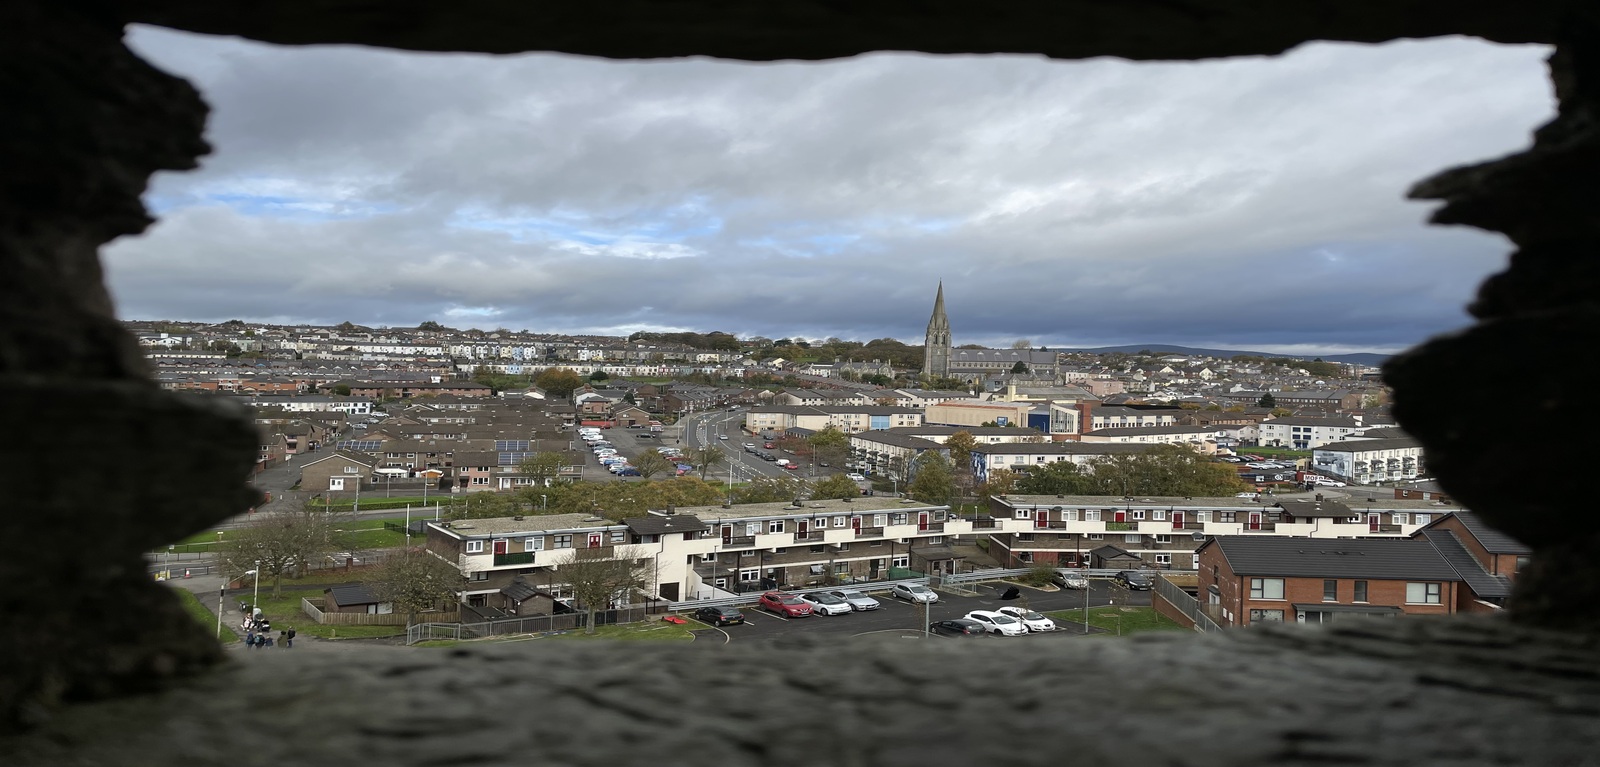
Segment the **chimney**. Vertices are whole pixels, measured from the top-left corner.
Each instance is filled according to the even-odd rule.
[[[1076,406],[1080,413],[1079,434],[1093,430],[1092,419],[1093,403],[1086,401],[1078,401]]]

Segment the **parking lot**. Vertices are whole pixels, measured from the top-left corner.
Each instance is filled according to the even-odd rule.
[[[778,641],[795,636],[863,637],[870,636],[921,636],[930,621],[958,618],[977,610],[993,610],[1007,606],[1026,606],[1038,612],[1082,608],[1086,592],[1073,590],[1045,591],[1021,586],[1021,599],[1003,600],[998,598],[1010,583],[978,584],[978,596],[963,596],[940,590],[939,601],[928,606],[890,598],[887,591],[870,593],[881,605],[879,609],[833,616],[815,615],[794,619],[784,618],[751,605],[739,607],[746,619],[746,624],[715,628],[696,626],[697,641],[720,642]],[[1114,590],[1108,581],[1094,580],[1088,593],[1091,607],[1108,605],[1115,594],[1118,604],[1149,606],[1151,592]],[[1058,621],[1058,631],[992,639],[1015,641],[1043,641],[1084,635],[1082,624],[1063,624]]]

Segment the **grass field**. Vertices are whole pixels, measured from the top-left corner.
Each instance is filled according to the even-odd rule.
[[[338,523],[336,529],[350,534],[350,539],[342,545],[349,548],[362,549],[398,547],[405,545],[405,533],[389,530],[384,527],[385,522],[403,524],[406,518],[402,517],[349,520]],[[229,531],[209,531],[205,531],[191,536],[174,544],[173,553],[204,553],[212,551],[220,543],[225,543]],[[166,549],[156,549],[154,553],[160,555]]]
[[[183,605],[186,611],[190,613],[199,624],[213,634],[216,630],[216,613],[202,604],[196,594],[184,588],[174,587],[172,591]],[[220,640],[224,644],[241,642],[241,638],[234,632],[233,628],[223,624]]]
[[[1187,630],[1171,620],[1162,616],[1149,607],[1094,607],[1089,610],[1089,625],[1115,634],[1128,635],[1151,631],[1183,631]],[[1081,625],[1084,619],[1083,609],[1047,612],[1043,614],[1060,623]]]
[[[587,634],[581,629],[559,634],[490,638],[475,640],[431,640],[417,643],[414,647],[450,647],[466,643],[506,643],[536,641],[576,641],[587,640],[693,642],[692,630],[705,628],[704,624],[692,620],[685,625],[678,625],[655,619],[626,624],[599,626],[593,635]]]
[[[292,591],[287,589],[276,599],[270,597],[268,589],[263,588],[260,605],[274,632],[293,626],[299,634],[328,638],[350,639],[397,636],[405,633],[405,626],[361,626],[349,625],[339,626],[318,624],[301,611],[301,599],[307,597],[322,597],[321,590]],[[303,585],[310,579],[294,582]]]

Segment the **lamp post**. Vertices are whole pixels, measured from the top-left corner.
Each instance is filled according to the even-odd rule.
[[[164,561],[164,569],[163,580],[170,580],[171,578],[170,557],[174,551],[175,545],[169,543]]]
[[[255,561],[256,568],[245,573],[253,576],[253,599],[251,604],[252,612],[252,617],[255,610],[258,609],[259,599],[259,571],[260,561]]]
[[[223,605],[226,588],[226,581],[219,588],[217,615],[216,638],[220,641],[222,626]]]

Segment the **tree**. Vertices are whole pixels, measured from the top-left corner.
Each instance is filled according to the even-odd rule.
[[[453,565],[422,549],[405,549],[388,557],[366,583],[371,594],[381,602],[390,602],[394,610],[406,614],[408,627],[415,623],[417,614],[457,600],[462,583],[462,574]]]
[[[613,549],[599,547],[573,549],[556,562],[558,574],[566,579],[578,603],[587,612],[585,634],[595,634],[595,614],[600,609],[608,609],[614,604],[625,600],[631,590],[650,588],[655,575],[649,550],[636,547],[617,547]]]
[[[699,448],[693,448],[685,453],[688,462],[699,470],[700,480],[705,481],[710,470],[716,466],[722,464],[726,461],[726,454],[718,447],[709,445]]]
[[[1214,462],[1183,445],[1155,445],[1140,454],[1125,454],[1098,458],[1090,462],[1090,473],[1093,483],[1092,494],[1129,496],[1138,495],[1221,497],[1250,489],[1231,466]]]
[[[451,496],[443,515],[451,520],[492,518],[509,516],[513,510],[513,497],[495,492],[472,492],[461,497]]]
[[[1032,346],[1031,342],[1027,339],[1017,339],[1011,343],[1011,349],[1016,350],[1023,350],[1030,349]]]
[[[541,372],[534,380],[535,385],[555,397],[569,397],[573,391],[583,385],[583,380],[572,370],[565,368],[553,368]]]
[[[805,441],[810,450],[813,461],[833,465],[840,465],[849,451],[849,436],[830,424],[808,436]]]
[[[551,451],[541,451],[527,457],[518,465],[519,472],[539,480],[540,485],[548,485],[559,476],[560,469],[568,465],[568,458],[563,453]]]
[[[1287,408],[1279,407],[1275,407],[1270,411],[1270,415],[1274,418],[1278,418],[1287,417],[1293,415],[1293,411]]]
[[[340,396],[349,396],[352,388],[347,384],[341,384],[343,383],[334,385],[333,390],[334,394]]]
[[[1028,374],[1030,370],[1027,364],[1023,360],[1018,360],[1012,367],[1010,372],[1014,374]]]
[[[760,503],[769,503],[792,500],[802,496],[802,487],[799,481],[789,476],[780,477],[760,477],[741,487],[736,488],[732,494],[733,503],[739,504]]]
[[[588,380],[596,382],[601,382],[609,380],[610,376],[603,370],[595,370],[589,375]]]
[[[912,478],[906,489],[908,497],[933,504],[948,504],[955,494],[954,480],[949,462],[940,451],[929,450],[923,452],[912,462],[911,469]]]
[[[652,449],[644,452],[635,457],[633,464],[634,468],[638,471],[641,477],[647,480],[659,473],[675,470],[675,464],[657,450]]]
[[[1258,407],[1271,409],[1276,406],[1275,398],[1271,392],[1267,392],[1260,398],[1257,404]]]
[[[953,477],[960,495],[964,498],[972,488],[973,474],[971,464],[971,452],[977,445],[977,440],[969,431],[960,430],[950,436],[944,443],[949,451]]]
[[[416,328],[421,331],[434,331],[434,332],[446,330],[446,327],[435,321],[430,320],[420,323]]]
[[[281,594],[281,581],[284,576],[304,571],[306,563],[343,547],[345,536],[335,531],[335,521],[344,519],[343,515],[331,513],[309,502],[304,507],[267,516],[257,516],[235,530],[226,531],[219,550],[223,570],[231,577],[237,577],[252,569],[258,570],[259,577],[270,578],[273,599]]]
[[[1015,484],[1016,492],[1024,494],[1051,495],[1066,495],[1089,494],[1093,487],[1093,481],[1075,462],[1064,460],[1033,467],[1019,478]],[[996,481],[991,472],[990,484]]]
[[[989,472],[986,481],[977,487],[978,494],[983,497],[1010,494],[1016,487],[1019,478],[1016,472],[1009,469],[994,469]]]
[[[843,474],[835,474],[817,481],[812,487],[810,495],[811,500],[838,499],[854,498],[861,495],[861,490],[854,480]]]

